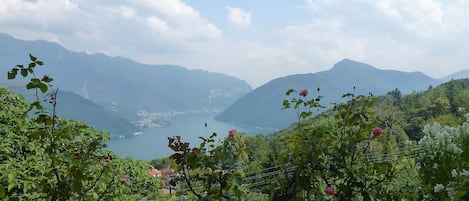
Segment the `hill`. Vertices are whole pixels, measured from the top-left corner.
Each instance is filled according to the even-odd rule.
[[[123,114],[119,112],[110,110],[76,94],[71,92],[58,90],[57,96],[56,115],[64,119],[71,119],[84,122],[97,129],[109,132],[111,137],[128,136],[141,131],[138,127],[131,123],[128,119],[138,119],[137,115],[133,114]],[[21,86],[3,85],[2,87],[11,89],[15,92],[23,95],[27,99],[31,101],[35,98],[34,92],[26,90]],[[44,106],[48,107],[48,110],[51,110],[50,105],[44,102]]]
[[[456,79],[469,78],[469,70],[465,69],[467,70],[462,70],[452,74],[439,79],[441,82],[445,82],[449,81],[453,79]]]
[[[221,110],[253,89],[246,82],[227,75],[199,70],[189,70],[183,67],[171,65],[150,65],[138,63],[132,60],[120,57],[112,57],[101,54],[94,54],[80,53],[67,50],[56,43],[41,40],[33,41],[18,40],[8,35],[0,34],[0,85],[4,86],[13,84],[7,80],[7,73],[14,65],[27,63],[30,53],[45,62],[45,67],[36,68],[37,75],[48,75],[54,78],[54,84],[60,89],[59,106],[58,110],[60,117],[81,120],[100,129],[108,131],[113,135],[129,135],[139,130],[135,126],[131,125],[131,121],[140,120],[136,113],[141,111],[154,112],[182,112],[198,110]],[[21,78],[16,82],[12,85],[21,85]]]
[[[393,89],[397,88],[403,93],[409,93],[424,90],[440,82],[419,72],[414,72],[410,73],[392,70],[381,70],[367,64],[361,63],[347,59],[344,59],[336,64],[329,70],[316,73],[292,75],[275,79],[253,91],[240,99],[217,116],[217,120],[230,123],[246,126],[256,126],[266,128],[273,130],[284,128],[297,120],[293,111],[281,111],[282,101],[287,98],[284,94],[289,88],[299,90],[306,88],[310,90],[310,94],[314,96],[317,88],[320,88],[320,95],[324,97],[321,102],[325,105],[326,109],[332,106],[328,104],[342,101],[337,94],[342,94],[353,91],[358,94],[365,94],[372,93],[375,95],[383,95]]]
[[[74,92],[88,99],[101,104],[108,105],[112,104],[135,112],[142,110],[156,112],[185,111],[204,109],[225,108],[239,98],[252,90],[246,82],[227,75],[199,70],[189,70],[183,67],[171,65],[150,65],[138,63],[132,60],[120,57],[112,57],[101,54],[92,54],[72,52],[55,43],[40,40],[34,41],[23,41],[4,34],[0,34],[0,77],[6,80],[6,73],[10,67],[24,61],[29,53],[33,54],[45,62],[47,68],[39,68],[37,73],[43,73],[55,78],[55,82],[62,90]]]

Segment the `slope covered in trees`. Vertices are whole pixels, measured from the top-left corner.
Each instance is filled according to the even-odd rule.
[[[414,93],[404,96],[401,93],[398,89],[388,92],[386,96],[381,97],[378,109],[382,113],[388,112],[391,111],[394,116],[393,121],[397,121],[411,139],[417,140],[421,138],[423,126],[429,124],[436,122],[444,126],[455,126],[461,124],[466,120],[464,115],[469,111],[469,79],[461,79],[459,80],[452,80],[442,84],[434,88],[430,87],[428,90]]]
[[[191,146],[177,137],[169,139],[169,147],[176,152],[170,157],[179,165],[182,175],[179,180],[185,188],[180,193],[187,195],[189,200],[221,199],[258,200],[436,200],[469,200],[469,117],[464,110],[469,80],[455,80],[424,92],[419,92],[404,96],[396,89],[381,97],[358,95],[349,92],[342,96],[346,102],[335,104],[332,109],[312,117],[317,112],[316,108],[321,107],[321,98],[310,94],[305,90],[298,91],[290,90],[286,93],[291,97],[283,102],[284,109],[292,109],[297,115],[297,123],[276,133],[265,136],[247,136],[231,131],[217,144],[210,138],[202,138],[201,146]]]

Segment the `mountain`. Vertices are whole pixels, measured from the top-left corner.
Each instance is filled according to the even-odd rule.
[[[40,40],[34,41],[23,41],[4,34],[0,34],[0,77],[6,79],[6,74],[10,67],[22,62],[26,64],[29,52],[44,62],[46,67],[37,69],[39,74],[47,74],[54,78],[58,87],[62,90],[73,92],[102,105],[113,105],[133,112],[137,112],[142,110],[156,112],[187,111],[205,109],[223,109],[253,89],[246,82],[227,75],[199,70],[189,70],[183,67],[171,65],[150,65],[138,63],[132,60],[120,57],[112,57],[101,54],[92,54],[72,52],[55,43]]]
[[[128,136],[141,131],[138,127],[132,124],[128,119],[138,119],[137,115],[133,114],[133,116],[123,115],[121,113],[112,111],[78,95],[74,93],[60,90],[57,94],[57,99],[56,112],[58,116],[64,119],[71,119],[85,122],[97,129],[109,132],[113,137],[124,136]],[[31,100],[35,99],[34,93],[21,87],[20,89],[13,89],[14,91],[23,95],[31,101]],[[50,112],[51,106],[46,101],[42,104],[47,107]]]
[[[320,103],[327,108],[331,107],[331,103],[344,101],[340,98],[343,93],[353,92],[357,94],[365,94],[372,93],[375,95],[382,95],[393,89],[397,88],[404,94],[427,89],[432,85],[438,84],[440,82],[419,72],[414,72],[410,73],[393,70],[381,70],[367,64],[361,63],[347,59],[344,59],[336,64],[329,70],[316,73],[291,75],[275,79],[256,89],[240,99],[217,116],[216,119],[220,121],[245,126],[254,126],[274,130],[286,127],[297,120],[295,111],[291,110],[282,110],[282,100],[290,98],[284,95],[288,89],[309,89],[310,93],[309,97],[318,96],[316,88],[320,88],[319,95],[324,96]]]
[[[462,70],[452,74],[439,79],[440,82],[446,82],[454,79],[454,80],[456,79],[469,78],[469,70],[467,69],[463,70]]]
[[[108,131],[113,135],[129,135],[140,130],[131,124],[131,121],[157,123],[158,119],[149,119],[137,116],[138,111],[152,112],[144,114],[180,112],[199,110],[221,110],[252,90],[246,82],[227,75],[199,70],[189,70],[183,67],[171,65],[151,65],[143,64],[121,57],[112,57],[101,54],[90,54],[70,51],[55,43],[41,40],[31,41],[19,40],[5,34],[0,34],[0,86],[11,85],[20,85],[24,86],[25,80],[20,78],[14,81],[7,81],[7,72],[14,66],[18,64],[28,64],[30,52],[46,64],[35,69],[37,76],[48,75],[54,79],[54,84],[59,88],[58,105],[58,113],[60,117],[80,120],[102,130]]]

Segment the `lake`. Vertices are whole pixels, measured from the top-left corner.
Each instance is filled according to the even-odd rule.
[[[150,160],[156,158],[167,157],[173,153],[171,149],[167,147],[168,143],[167,137],[180,135],[183,141],[190,142],[191,147],[199,146],[201,140],[197,137],[201,136],[208,137],[212,133],[217,133],[219,138],[220,139],[228,135],[228,131],[234,129],[238,132],[242,132],[248,135],[266,134],[271,132],[260,129],[254,128],[238,127],[217,121],[213,118],[219,113],[201,113],[197,114],[191,113],[190,114],[178,116],[173,118],[168,126],[156,128],[147,128],[143,129],[143,134],[124,138],[112,138],[108,145],[107,149],[111,150],[122,157],[129,157],[136,159]],[[207,123],[207,128],[203,125]]]

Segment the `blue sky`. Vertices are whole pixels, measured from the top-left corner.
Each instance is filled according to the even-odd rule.
[[[154,64],[170,64],[181,65],[191,69],[203,69],[214,72],[226,73],[247,81],[252,87],[257,87],[275,78],[291,74],[316,72],[329,69],[337,62],[345,58],[367,63],[382,69],[393,69],[405,71],[420,71],[430,76],[438,78],[460,70],[469,68],[469,2],[462,0],[441,1],[429,0],[286,0],[239,0],[233,1],[219,0],[28,0],[0,0],[0,31],[14,36],[20,39],[31,40],[42,39],[56,42],[71,50],[92,53],[100,52],[113,56],[127,57],[143,63]]]

